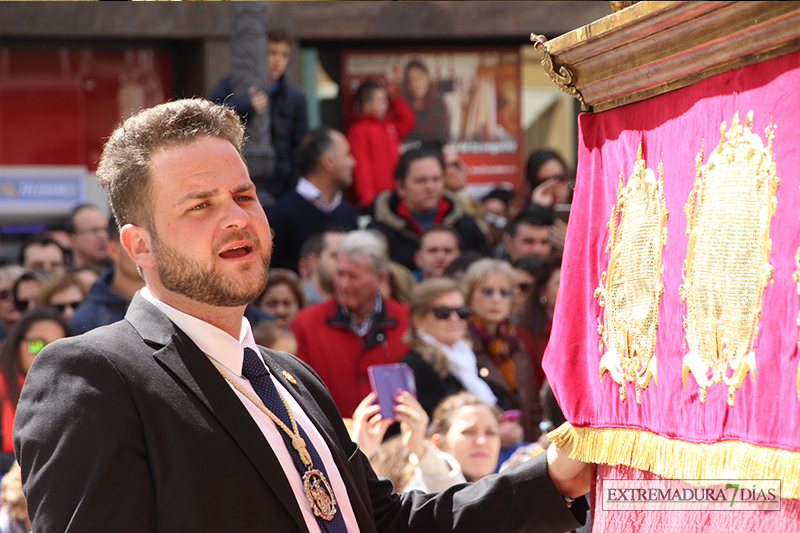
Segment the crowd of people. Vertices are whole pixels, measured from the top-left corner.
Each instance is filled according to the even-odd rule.
[[[347,133],[323,127],[298,135],[295,127],[282,152],[295,155],[280,164],[282,185],[271,190],[277,201],[266,209],[274,243],[268,283],[244,311],[259,345],[293,354],[309,365],[325,383],[341,415],[350,421],[350,431],[379,473],[392,479],[396,492],[413,489],[439,491],[460,482],[477,480],[499,469],[500,459],[524,443],[535,443],[553,422],[541,408],[547,387],[541,363],[552,325],[566,225],[563,214],[571,199],[571,177],[563,157],[549,149],[530,153],[522,192],[495,189],[477,200],[466,193],[467,169],[447,139],[425,140],[425,124],[416,124],[414,113],[424,102],[415,96],[410,106],[399,93],[371,80],[360,88],[356,98],[359,113]],[[75,207],[64,228],[34,235],[22,245],[17,263],[0,266],[0,470],[5,473],[14,466],[12,428],[16,405],[32,361],[46,344],[122,320],[135,294],[146,285],[140,271],[121,243],[117,221],[98,206],[86,204]],[[398,392],[392,420],[379,416],[368,378],[369,366],[403,362],[415,372],[416,396]],[[252,92],[223,100],[246,117],[248,112],[264,112],[261,95]],[[277,83],[262,100],[275,104],[284,92],[298,99],[284,74],[285,63],[271,74]],[[413,129],[422,146],[399,153],[399,139]],[[345,200],[348,189],[356,191],[354,205]],[[410,74],[424,77],[424,70],[412,65]],[[283,50],[271,39],[269,54]],[[407,96],[419,92],[412,82],[406,89]]]
[[[480,226],[497,225],[490,216],[479,224],[446,189],[443,145],[427,145],[400,155],[395,173],[396,188],[380,194],[372,204],[390,207],[361,230],[356,228],[355,209],[342,201],[340,188],[349,184],[353,166],[345,136],[326,127],[309,133],[299,153],[308,157],[299,166],[309,170],[308,188],[328,187],[353,216],[343,223],[336,210],[327,212],[294,191],[279,200],[269,216],[276,244],[269,279],[264,291],[250,304],[247,314],[260,345],[292,352],[308,363],[325,380],[342,415],[351,418],[370,391],[367,370],[370,365],[404,362],[415,371],[420,409],[433,421],[435,408],[448,396],[465,390],[500,412],[497,432],[503,449],[538,440],[543,420],[539,397],[544,383],[541,360],[550,330],[559,279],[561,232],[547,207],[534,202],[510,218],[495,246]],[[0,266],[0,315],[3,335],[1,392],[3,472],[12,465],[11,428],[16,400],[33,356],[48,342],[122,320],[133,294],[144,286],[136,266],[121,246],[116,221],[106,218],[97,206],[78,205],[66,226],[69,239],[59,243],[57,234],[35,234],[22,246],[18,263]],[[283,207],[286,202],[305,202],[307,211],[316,210],[315,224],[309,224],[306,211]],[[502,215],[507,219],[514,202],[508,201]],[[92,264],[82,259],[91,251]]]

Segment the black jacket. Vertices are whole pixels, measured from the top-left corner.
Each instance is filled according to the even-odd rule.
[[[413,271],[417,269],[414,263],[414,253],[419,248],[421,235],[414,231],[408,221],[398,214],[398,202],[399,198],[395,191],[385,191],[377,195],[371,207],[372,220],[367,227],[379,231],[385,235],[389,243],[390,258]],[[490,251],[486,238],[475,222],[453,199],[446,191],[444,195],[447,205],[440,225],[453,228],[460,236],[462,251],[473,250],[483,254],[488,255]]]
[[[418,352],[411,350],[398,362],[407,364],[414,372],[417,395],[417,399],[432,421],[434,408],[447,396],[464,390],[462,383],[454,376],[449,373],[443,378],[439,375],[431,365],[426,362]]]
[[[163,532],[274,531],[297,533],[307,531],[298,503],[277,459],[255,421],[206,355],[160,311],[136,294],[123,321],[47,345],[30,369],[16,413],[14,437],[33,529],[42,532]],[[439,531],[545,531],[555,533],[576,527],[585,517],[586,505],[575,502],[569,510],[547,474],[544,455],[472,484],[457,485],[440,494],[393,494],[390,481],[376,477],[367,459],[352,441],[324,384],[309,366],[289,354],[262,349],[266,365],[304,410],[324,438],[344,481],[361,533]]]

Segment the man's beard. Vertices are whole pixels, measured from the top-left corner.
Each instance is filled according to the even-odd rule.
[[[261,268],[260,276],[251,287],[239,280],[229,278],[214,269],[213,265],[206,267],[174,250],[164,243],[155,233],[151,232],[156,271],[163,286],[169,290],[193,300],[217,307],[236,307],[249,304],[262,293],[267,284],[269,264],[271,255],[271,246],[263,250],[259,238],[248,232],[240,231],[230,237],[222,246],[218,246],[213,255],[216,256],[228,243],[243,239],[253,240],[254,252],[262,258],[261,264],[240,266],[242,271]]]

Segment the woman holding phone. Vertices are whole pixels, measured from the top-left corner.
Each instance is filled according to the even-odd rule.
[[[404,391],[396,396],[395,419],[401,421],[402,433],[381,443],[386,429],[393,420],[383,420],[379,413],[379,406],[372,404],[375,398],[374,392],[368,395],[355,411],[353,418],[354,438],[380,475],[391,479],[397,493],[412,490],[437,492],[459,483],[475,481],[496,471],[501,447],[500,433],[501,411],[497,406],[486,402],[474,394],[464,391],[448,396],[436,407],[430,429],[427,416],[411,394]]]

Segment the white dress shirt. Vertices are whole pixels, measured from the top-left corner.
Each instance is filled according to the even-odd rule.
[[[330,204],[326,204],[323,198],[320,189],[304,177],[300,177],[295,189],[298,194],[310,202],[318,209],[327,214],[332,213],[342,202],[343,195],[341,191],[337,190],[336,194]]]
[[[145,287],[140,291],[143,297],[158,308],[204,352],[212,362],[220,366],[241,386],[257,397],[256,393],[249,381],[242,375],[244,347],[252,348],[261,358],[261,353],[254,339],[249,322],[243,316],[240,337],[236,339],[220,329],[210,324],[176,309],[158,300]],[[293,491],[310,533],[322,533],[304,491],[302,480],[282,436],[282,430],[263,412],[229,382],[229,385],[257,424],[279,462]],[[298,424],[302,426],[322,460],[337,503],[337,511],[342,514],[349,533],[359,533],[359,528],[348,495],[346,487],[328,447],[317,429],[294,398],[270,372],[273,382],[289,406]]]

